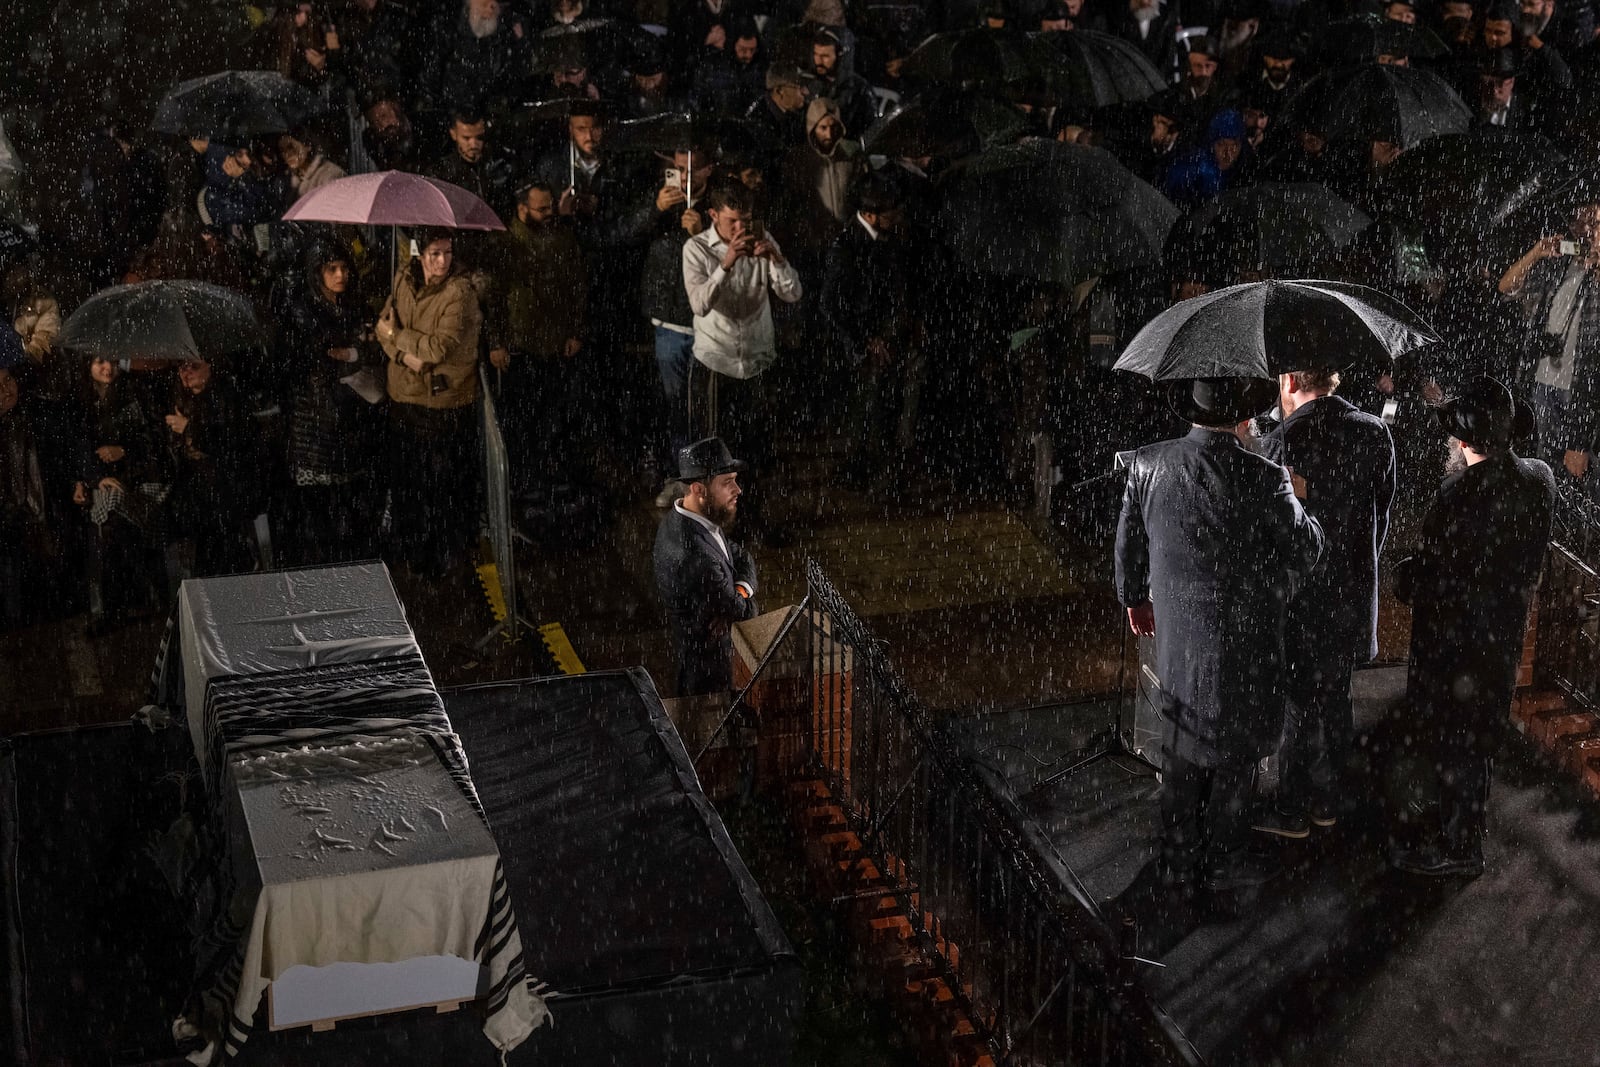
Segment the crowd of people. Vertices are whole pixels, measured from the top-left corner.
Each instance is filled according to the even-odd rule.
[[[1595,14],[1587,0],[1301,0],[998,0],[853,7],[837,0],[344,0],[245,8],[236,65],[279,72],[318,101],[290,127],[236,140],[153,132],[154,100],[120,100],[50,142],[72,152],[45,165],[18,133],[22,181],[3,255],[6,328],[0,346],[0,619],[13,626],[46,605],[82,604],[97,628],[160,605],[178,576],[255,566],[269,537],[279,564],[379,555],[419,572],[442,574],[468,559],[477,529],[479,381],[492,388],[510,451],[519,513],[531,532],[567,538],[632,492],[664,509],[685,496],[676,455],[690,441],[720,435],[748,464],[741,521],[751,538],[776,544],[789,534],[768,518],[776,446],[806,435],[836,443],[838,483],[891,497],[933,471],[1016,506],[1105,471],[1113,452],[1167,435],[1172,417],[1109,362],[1147,319],[1174,301],[1239,281],[1313,273],[1363,282],[1405,297],[1449,342],[1405,369],[1349,370],[1344,395],[1376,413],[1391,399],[1416,408],[1485,372],[1537,392],[1547,450],[1571,479],[1585,479],[1597,423],[1587,363],[1600,340],[1600,209],[1567,203],[1504,239],[1427,224],[1431,176],[1391,179],[1431,133],[1455,131],[1468,155],[1509,152],[1550,178],[1597,155],[1581,96],[1594,59]],[[1160,250],[1137,269],[1090,269],[1072,277],[973,263],[944,239],[952,220],[1006,206],[964,204],[949,192],[977,158],[1017,141],[1109,156],[1185,211]],[[59,345],[62,318],[91,293],[116,283],[185,278],[231,287],[253,300],[264,336],[257,349],[152,368],[138,359],[86,359]],[[507,223],[503,233],[282,222],[295,200],[346,174],[388,169],[417,172],[470,189]],[[1284,262],[1217,212],[1246,190],[1289,183],[1325,189],[1371,225]],[[1165,88],[1108,103],[1068,78],[1042,78],[1008,58],[1091,35],[1120,41]],[[1421,131],[1380,72],[1409,66],[1463,113]],[[1317,102],[1354,80],[1372,120],[1335,126]],[[942,68],[918,48],[931,34],[967,31]],[[60,48],[35,50],[39,78],[73,76]],[[880,139],[897,112],[921,106],[927,117]],[[1018,212],[1017,229],[1065,229]]]

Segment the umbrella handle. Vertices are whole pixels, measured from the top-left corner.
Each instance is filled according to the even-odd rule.
[[[686,207],[693,202],[692,189],[693,157],[692,148],[687,151],[687,158],[688,162],[686,176]]]

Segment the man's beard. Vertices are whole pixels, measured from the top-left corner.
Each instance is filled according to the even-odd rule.
[[[1190,74],[1188,80],[1191,92],[1197,97],[1205,95],[1209,90],[1213,81],[1213,76],[1209,75],[1201,76]]]
[[[726,505],[720,505],[708,499],[706,505],[706,517],[720,528],[726,529],[731,525],[736,516],[737,508],[737,500]]]
[[[1522,14],[1519,19],[1519,24],[1524,37],[1536,36],[1543,32],[1549,21],[1546,16],[1535,14]]]
[[[1465,451],[1457,439],[1452,438],[1446,443],[1447,453],[1445,465],[1445,475],[1452,475],[1468,469],[1467,459]]]
[[[482,18],[469,14],[469,25],[475,38],[484,39],[494,34],[498,28],[498,14]]]
[[[1291,76],[1291,71],[1286,71],[1278,72],[1270,70],[1264,71],[1264,80],[1273,88],[1277,90],[1282,90],[1287,84]]]
[[[1161,3],[1154,3],[1138,8],[1133,11],[1133,16],[1137,22],[1149,22],[1158,18],[1161,12]]]

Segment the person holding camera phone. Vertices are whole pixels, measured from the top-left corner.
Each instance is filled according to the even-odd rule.
[[[694,342],[694,316],[684,284],[682,261],[684,244],[709,226],[704,195],[714,169],[715,152],[708,143],[675,152],[665,170],[657,204],[665,205],[645,254],[640,286],[640,308],[652,326],[659,383],[660,425],[656,433],[657,473],[661,480],[654,505],[668,508],[681,492],[676,457],[690,442],[686,389]]]
[[[1599,500],[1595,473],[1590,470],[1600,438],[1600,303],[1600,201],[1579,206],[1574,213],[1570,237],[1546,235],[1506,270],[1497,285],[1501,294],[1519,301],[1527,318],[1529,343],[1524,362],[1531,363],[1532,403],[1538,424],[1540,457]]]
[[[390,472],[392,544],[401,561],[427,574],[440,575],[465,559],[477,522],[476,494],[478,463],[475,451],[478,347],[481,317],[476,294],[467,277],[455,270],[451,232],[418,228],[412,235],[418,254],[397,274],[392,294],[381,313],[374,331],[388,359],[387,383],[392,441]]]
[[[754,217],[754,198],[746,186],[731,183],[715,186],[708,195],[711,227],[684,243],[682,258],[683,278],[694,320],[693,360],[689,366],[688,394],[694,436],[721,436],[735,443],[760,478],[770,453],[773,416],[769,391],[762,376],[777,358],[769,293],[790,304],[801,299],[801,279],[763,223]],[[745,506],[748,525],[771,544],[775,532],[763,529],[758,492],[748,490]]]

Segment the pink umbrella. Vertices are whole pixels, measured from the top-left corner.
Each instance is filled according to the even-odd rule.
[[[389,171],[348,176],[322,185],[300,198],[282,217],[286,220],[398,226],[427,226],[476,230],[505,230],[505,225],[485,202],[467,190],[450,183],[405,172]]]

